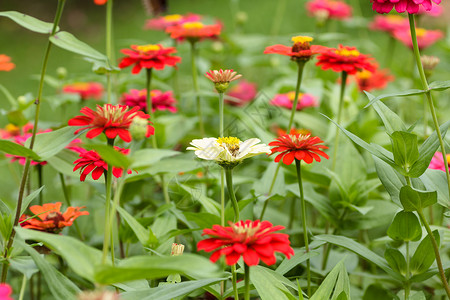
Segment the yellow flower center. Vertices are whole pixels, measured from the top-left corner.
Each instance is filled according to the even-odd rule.
[[[422,28],[416,28],[416,33],[417,37],[422,37],[426,35],[427,31],[426,29]]]
[[[85,82],[75,82],[77,83],[73,83],[72,86],[73,87],[80,90],[86,90],[88,89],[90,84]]]
[[[446,155],[448,164],[450,165],[450,154],[448,154]]]
[[[116,123],[122,121],[126,112],[127,112],[128,108],[124,109],[119,106],[109,105],[107,105],[104,107],[97,106],[97,110],[96,111],[99,116],[101,116],[112,123]],[[130,119],[132,116],[134,115],[130,115]]]
[[[397,23],[395,24],[401,23],[405,20],[404,18],[398,15],[388,15],[386,18],[390,21],[388,22]]]
[[[136,50],[142,53],[144,53],[152,51],[156,51],[160,50],[160,46],[158,45],[153,44],[150,44],[146,45],[141,45],[136,47]]]
[[[360,55],[360,52],[356,50],[351,50],[344,48],[340,49],[335,50],[335,53],[342,56],[349,57],[356,57]]]
[[[292,42],[294,42],[294,44],[299,43],[304,43],[313,41],[313,38],[308,36],[296,36],[291,38]]]
[[[289,137],[291,138],[292,142],[296,143],[299,142],[307,140],[310,136],[310,134],[299,134],[298,136],[294,134],[290,134]]]
[[[358,72],[357,77],[364,80],[367,79],[371,78],[372,74],[370,71],[364,70],[360,72]]]
[[[183,28],[188,29],[200,29],[204,27],[204,24],[200,22],[187,22],[183,24]]]
[[[292,91],[288,93],[287,94],[288,99],[292,102],[295,100],[295,93],[296,92]],[[303,93],[299,93],[298,96],[299,100],[303,95]]]
[[[19,132],[19,127],[16,126],[12,124],[7,124],[5,128],[7,132],[8,131],[10,133],[15,133]]]
[[[222,137],[217,139],[217,143],[221,146],[228,149],[231,154],[235,156],[236,155],[239,153],[239,147],[240,141],[238,138],[234,137]]]
[[[172,15],[167,15],[163,17],[165,21],[169,22],[173,22],[178,21],[182,19],[182,16],[179,14],[170,14]]]

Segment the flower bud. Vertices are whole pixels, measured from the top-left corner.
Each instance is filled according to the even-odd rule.
[[[421,55],[421,60],[425,74],[428,78],[433,72],[433,71],[438,64],[439,64],[440,60],[439,58],[435,56],[431,56],[423,55],[422,57]]]
[[[171,255],[174,256],[179,256],[183,254],[184,250],[184,247],[186,247],[182,244],[173,243],[172,246]]]
[[[246,23],[248,19],[248,14],[244,11],[239,11],[238,13],[237,11],[236,18],[236,22],[241,25]]]
[[[214,41],[216,42],[213,42],[211,46],[213,51],[217,52],[218,53],[222,52],[224,50],[224,46],[222,42],[218,41]]]
[[[147,131],[148,121],[145,119],[138,117],[133,118],[133,119],[129,129],[131,135],[134,140],[138,141],[143,139],[146,137]]]
[[[59,67],[56,69],[57,77],[62,80],[66,78],[68,73],[67,69],[63,67]]]

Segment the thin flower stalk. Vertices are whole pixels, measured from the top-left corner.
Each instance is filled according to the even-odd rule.
[[[236,266],[235,264],[231,266],[232,278],[232,283],[234,295],[234,299],[239,299],[239,293],[237,287],[237,277]]]
[[[113,4],[113,0],[109,0],[106,5],[106,55],[110,63],[114,61],[113,53],[112,32],[112,18]],[[111,71],[106,73],[107,85],[107,103],[111,105],[112,95],[112,75]]]
[[[413,45],[413,49],[414,55],[419,73],[423,88],[427,92],[425,94],[428,102],[434,125],[439,141],[444,163],[447,180],[448,190],[450,196],[450,176],[447,158],[446,155],[445,147],[441,132],[439,127],[439,123],[437,117],[433,101],[431,94],[425,74],[420,56],[420,53],[417,41],[417,37],[415,27],[415,21],[414,14],[408,14],[412,41]]]
[[[147,68],[146,71],[146,90],[147,108],[147,112],[150,116],[150,120],[151,119],[153,123],[155,123],[155,119],[154,118],[152,101],[151,92],[151,86],[152,72],[152,68]],[[157,145],[156,135],[152,135],[152,145],[155,150],[158,146]]]
[[[344,103],[344,98],[347,79],[347,72],[343,71],[341,74],[341,83],[339,100],[339,104],[336,122],[339,124],[341,123]],[[335,138],[334,143],[333,157],[332,162],[332,166],[331,170],[334,171],[336,164],[337,157],[338,147],[340,132],[339,128],[336,128]]]
[[[238,204],[234,191],[232,177],[232,168],[224,168],[225,170],[225,174],[227,186],[228,193],[234,210],[235,215],[234,218],[234,222],[236,222],[241,219],[240,218],[240,213]]]
[[[60,173],[59,172],[59,176],[61,183],[61,187],[63,191],[64,198],[66,201],[67,206],[71,207],[70,192],[69,194],[68,188],[65,181],[64,174]],[[77,223],[78,222],[74,222],[75,230],[76,228],[77,233],[82,241],[84,240],[84,237]]]
[[[246,264],[244,264],[244,282],[245,286],[244,293],[244,299],[246,300],[250,300],[250,266],[249,266]]]
[[[105,196],[105,220],[104,237],[102,253],[102,264],[106,263],[107,256],[109,249],[110,243],[112,242],[111,235],[112,235],[111,218],[110,212],[111,212],[110,204],[111,200],[112,184],[112,174],[113,166],[109,164],[105,176],[105,187],[106,191]],[[108,137],[107,142],[112,148],[114,144],[114,139],[109,139]],[[114,259],[112,256],[112,262],[114,265]]]
[[[196,62],[197,49],[196,48],[196,41],[192,41],[190,42],[191,46],[191,64],[193,83],[197,108],[197,114],[199,125],[200,134],[203,138],[205,134],[203,121],[201,105],[199,91],[198,82],[198,78]]]
[[[8,242],[5,243],[4,254],[4,259],[7,259],[15,236],[15,232],[14,227],[18,225],[25,189],[26,183],[28,178],[31,159],[27,157],[20,184],[18,198],[16,212],[14,220],[13,228],[9,236]],[[53,44],[48,39],[47,47],[45,53],[41,72],[38,92],[38,96],[35,102],[36,105],[34,125],[29,148],[32,150],[34,146],[35,139],[38,129],[40,110],[44,81],[45,76],[50,53]],[[58,0],[57,10],[56,12],[50,37],[55,35],[63,10],[65,4],[65,0]],[[9,264],[4,262],[0,281],[3,284],[6,280]]]

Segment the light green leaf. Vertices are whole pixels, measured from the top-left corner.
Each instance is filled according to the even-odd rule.
[[[5,140],[0,140],[0,151],[13,155],[28,157],[36,161],[40,161],[41,159],[38,154],[34,151],[28,148],[11,141]]]
[[[400,190],[402,186],[406,185],[406,181],[404,177],[397,172],[390,166],[386,163],[377,157],[372,155],[375,163],[375,167],[379,178],[386,190],[389,194],[393,202],[400,207],[402,207],[399,196]]]
[[[24,214],[25,211],[33,200],[37,197],[44,188],[46,186],[43,186],[38,189],[34,191],[27,196],[25,198],[23,201],[20,214]]]
[[[391,134],[395,131],[406,131],[406,127],[400,117],[382,102],[380,101],[376,101],[378,102],[373,103],[372,107],[373,107],[382,120],[385,127],[387,134]],[[376,97],[371,94],[367,92],[365,92],[369,99],[370,100],[374,99]]]
[[[304,248],[300,248],[302,249],[297,250],[294,256],[289,259],[284,259],[282,262],[275,271],[280,274],[283,275],[285,274],[304,261],[305,261],[320,254],[316,251],[304,252]]]
[[[183,184],[179,184],[179,188],[180,187],[192,197],[192,199],[198,201],[208,213],[215,215],[219,215],[220,208],[218,203],[212,199],[206,196],[201,189],[195,189]]]
[[[409,186],[403,186],[400,190],[400,200],[403,206],[405,211],[419,211],[426,207],[433,205],[437,202],[437,191],[430,192],[417,190]]]
[[[182,153],[177,151],[166,149],[142,149],[135,152],[132,156],[133,160],[133,164],[131,166],[132,169],[136,169],[138,170],[142,168],[148,167],[154,164],[164,158],[173,157]]]
[[[89,62],[93,64],[92,69],[93,72],[97,74],[101,75],[109,73],[109,74],[114,73],[119,73],[121,69],[115,66],[111,66],[106,60],[99,60],[87,57],[83,58]]]
[[[429,269],[435,260],[435,254],[434,249],[432,245],[430,236],[428,234],[421,242],[417,248],[411,260],[411,272],[413,275],[423,273]],[[439,247],[440,241],[440,237],[439,232],[436,230],[432,232],[434,236]]]
[[[379,100],[382,100],[387,98],[396,97],[402,97],[416,95],[424,94],[427,91],[423,90],[416,89],[412,89],[410,90],[388,94],[384,94],[376,97],[370,100],[370,102],[364,107],[366,108],[373,104],[374,103]]]
[[[409,171],[409,168],[418,160],[419,156],[419,151],[418,146],[417,135],[411,133],[399,131],[394,131],[391,135],[393,155],[394,155],[394,160],[397,165],[403,167],[405,171]]]
[[[429,89],[431,90],[442,91],[447,89],[450,88],[450,80],[446,80],[448,81],[435,81],[430,83],[429,85]]]
[[[250,268],[250,280],[253,284],[259,295],[262,300],[275,300],[273,299],[282,300],[289,300],[289,296],[286,296],[286,292],[290,294],[289,290],[278,280],[278,276],[274,276],[275,272],[271,270],[261,266],[255,266]]]
[[[53,27],[53,23],[48,23],[27,15],[16,11],[6,11],[4,12],[0,12],[0,16],[3,16],[8,18],[15,22],[19,25],[31,31],[44,34],[50,34]]]
[[[423,175],[420,178],[427,190],[436,191],[438,196],[438,203],[445,207],[450,207],[450,200],[448,190],[448,185],[446,176],[445,172],[441,171],[442,170],[427,169]]]
[[[62,31],[50,37],[50,41],[57,46],[71,52],[75,53],[91,58],[102,61],[107,61],[107,57],[93,48],[87,44],[79,40],[74,36],[70,33]]]
[[[422,228],[419,221],[418,217],[414,213],[405,211],[400,211],[395,217],[387,232],[388,236],[395,240],[400,241],[417,241],[421,239],[422,233]]]
[[[387,248],[385,252],[384,256],[389,265],[392,269],[400,274],[404,275],[406,272],[406,262],[405,258],[401,252],[397,249],[393,248]]]
[[[131,215],[124,209],[119,206],[117,206],[117,210],[133,231],[136,235],[140,242],[144,247],[148,246],[151,244],[157,244],[158,240],[151,230],[145,228]]]
[[[317,300],[330,299],[332,293],[335,287],[337,279],[340,274],[342,269],[346,273],[344,262],[344,260],[341,260],[330,272],[326,277],[312,297],[311,296],[310,300]]]

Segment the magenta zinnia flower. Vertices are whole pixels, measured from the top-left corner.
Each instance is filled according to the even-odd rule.
[[[445,166],[442,154],[441,152],[436,152],[433,157],[428,168],[433,169],[445,171]],[[450,154],[447,154],[447,161],[450,161]]]
[[[163,92],[155,89],[156,90],[151,90],[152,112],[165,110],[175,113],[178,110],[175,106],[176,102],[172,91]],[[132,89],[127,93],[122,94],[121,103],[122,103],[130,107],[139,107],[140,110],[147,111],[147,102],[146,98],[147,90],[145,89],[140,90]]]
[[[437,30],[429,30],[422,28],[416,28],[416,33],[418,46],[421,50],[426,48],[432,45],[436,42],[444,37],[443,31]],[[401,42],[406,46],[412,49],[413,47],[410,29],[406,28],[401,28],[394,31],[393,34],[394,37]]]
[[[284,94],[277,94],[270,102],[271,105],[275,106],[284,107],[290,109],[292,109],[294,100],[295,98],[295,92],[292,91]],[[298,101],[297,105],[296,110],[301,110],[308,107],[314,107],[318,105],[318,104],[314,96],[310,94],[304,93],[299,93],[298,97]]]
[[[379,13],[383,14],[384,13],[389,13],[395,6],[395,9],[398,13],[402,13],[406,11],[411,14],[417,14],[421,5],[426,11],[430,11],[432,8],[432,1],[436,4],[440,4],[442,0],[371,0],[372,4],[372,9]]]
[[[257,85],[254,83],[249,82],[244,79],[243,79],[236,85],[230,88],[229,92],[226,94],[229,96],[235,98],[231,100],[225,99],[225,103],[235,106],[242,106],[250,102],[254,99],[255,99],[257,92]]]

